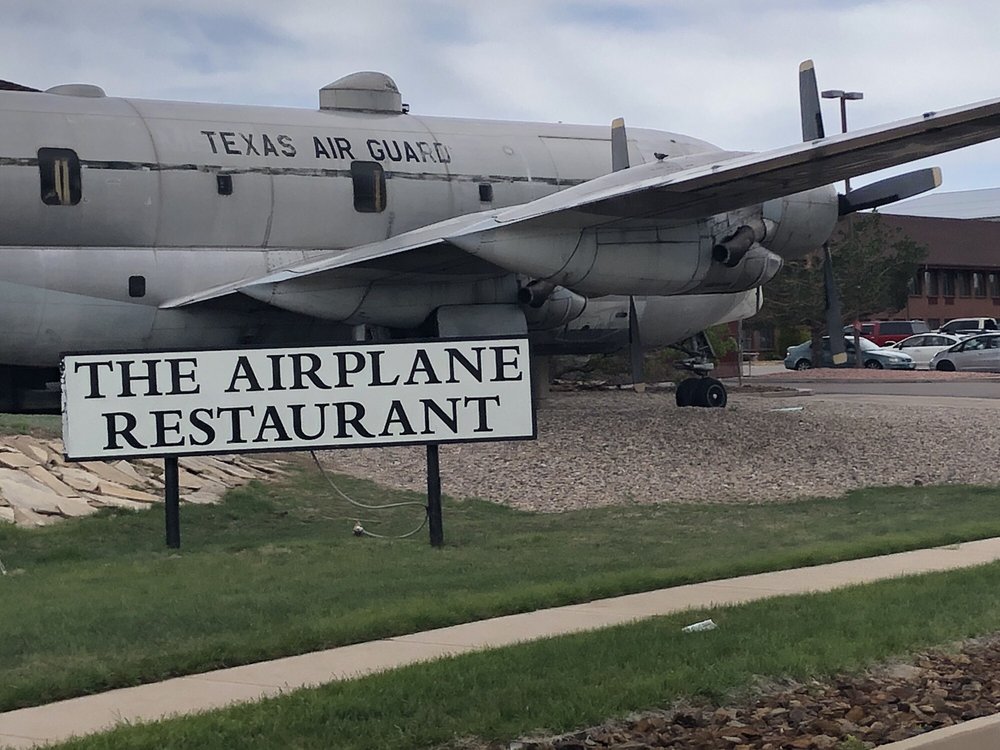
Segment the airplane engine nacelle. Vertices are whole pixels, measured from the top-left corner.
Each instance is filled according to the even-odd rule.
[[[762,215],[766,228],[766,234],[761,243],[770,250],[785,258],[798,258],[820,247],[830,238],[838,219],[838,196],[835,188],[830,185],[764,202],[762,206]]]

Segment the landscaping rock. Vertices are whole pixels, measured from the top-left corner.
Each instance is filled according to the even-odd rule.
[[[582,747],[592,750],[640,747],[673,748],[688,750],[717,750],[724,748],[751,750],[807,749],[826,750],[842,747],[853,738],[856,747],[872,748],[979,717],[995,714],[1000,703],[1000,635],[968,641],[955,651],[930,651],[915,655],[913,664],[887,665],[859,675],[839,675],[831,679],[789,684],[783,688],[759,689],[753,699],[727,706],[680,704],[668,709],[645,713],[562,736],[546,738],[520,738],[511,742],[478,742],[470,739],[451,746],[469,750],[508,750],[513,747],[552,750],[567,747]]]
[[[97,494],[104,496],[113,496],[139,502],[153,503],[162,500],[162,497],[138,490],[133,489],[108,481],[98,481]]]
[[[57,477],[46,467],[39,465],[29,467],[24,471],[27,475],[44,485],[53,492],[62,497],[79,497],[80,492],[62,481]]]
[[[134,462],[122,460],[114,462],[88,461],[66,463],[62,457],[63,446],[60,441],[39,440],[29,436],[0,436],[0,521],[30,527],[44,525],[63,518],[87,516],[104,507],[137,510],[147,508],[163,499],[163,459],[140,459]],[[198,473],[182,468],[179,473],[181,501],[196,504],[213,504],[220,501],[228,489],[254,479],[284,472],[272,462],[234,456],[222,458],[204,457],[180,459],[181,467],[190,462],[197,468]]]
[[[19,451],[13,450],[13,451],[0,453],[0,467],[8,469],[20,469],[39,464],[38,460],[27,456]]]
[[[99,478],[82,469],[74,468],[68,465],[59,468],[58,475],[61,480],[74,489],[83,492],[96,492],[99,484]]]

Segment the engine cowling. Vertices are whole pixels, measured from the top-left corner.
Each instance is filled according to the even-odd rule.
[[[830,185],[771,200],[762,204],[762,217],[767,231],[760,243],[773,252],[785,258],[798,258],[821,247],[830,238],[838,219],[838,196],[834,186]]]

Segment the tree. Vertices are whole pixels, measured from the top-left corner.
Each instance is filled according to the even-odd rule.
[[[927,250],[897,229],[885,226],[877,212],[854,217],[848,222],[842,224],[830,242],[835,281],[840,292],[843,317],[841,324],[878,315],[893,315],[906,306],[910,283]],[[772,325],[777,328],[808,327],[812,339],[814,366],[819,364],[821,338],[826,333],[825,298],[823,283],[823,254],[820,248],[814,253],[798,260],[787,261],[774,279],[765,286],[762,310],[754,319],[754,326]]]

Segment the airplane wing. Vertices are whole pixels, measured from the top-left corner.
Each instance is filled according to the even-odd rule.
[[[671,158],[617,171],[530,202],[508,208],[465,215],[422,227],[379,242],[332,252],[317,259],[297,263],[257,278],[246,279],[165,302],[163,308],[181,307],[227,295],[248,287],[275,284],[362,264],[424,248],[454,248],[466,238],[520,225],[557,225],[584,227],[625,219],[652,216],[662,219],[693,219],[747,206],[1000,137],[1000,98],[945,111],[936,112],[882,126],[824,138],[758,154],[719,152],[717,161],[684,168]]]

